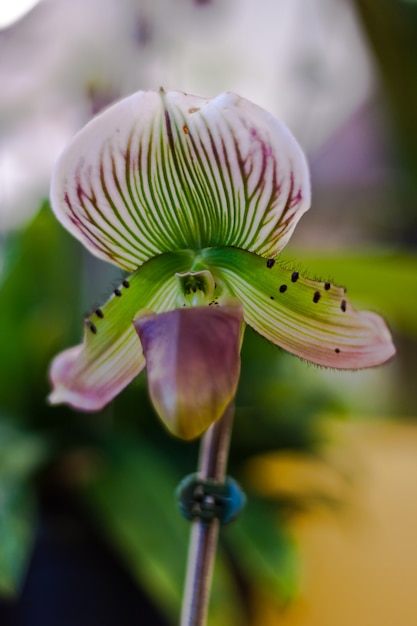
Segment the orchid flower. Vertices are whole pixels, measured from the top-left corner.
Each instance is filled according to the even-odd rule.
[[[129,273],[105,304],[87,317],[83,343],[60,354],[53,360],[49,374],[53,388],[50,403],[66,403],[85,411],[99,410],[110,401],[146,366],[149,392],[156,411],[172,434],[187,440],[197,437],[222,415],[236,394],[240,368],[240,348],[246,323],[279,347],[308,361],[331,368],[360,369],[387,361],[396,351],[383,319],[372,312],[356,312],[342,288],[329,283],[309,279],[280,262],[279,254],[288,241],[299,219],[310,206],[310,181],[305,156],[287,128],[269,113],[235,94],[225,93],[212,99],[161,90],[157,92],[139,92],[113,105],[86,125],[63,152],[52,175],[51,200],[57,219],[94,255],[116,265]]]

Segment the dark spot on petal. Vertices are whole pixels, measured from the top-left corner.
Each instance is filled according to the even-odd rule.
[[[340,349],[338,348],[336,348],[335,351],[335,353],[339,354],[340,353]]]
[[[270,299],[273,300],[274,300],[274,296],[270,296]]]
[[[269,268],[269,269],[273,267],[275,263],[275,260],[273,259],[268,259],[266,263],[267,268]]]
[[[120,297],[122,294],[120,290],[119,289],[115,289],[114,291],[114,295],[118,297]]]
[[[321,295],[319,291],[316,291],[314,294],[313,298],[313,302],[316,303],[318,303],[321,297]]]
[[[284,293],[287,289],[287,285],[284,284],[280,286],[279,289],[280,293]]]
[[[182,128],[184,134],[189,134],[189,132],[188,127],[184,124]]]
[[[331,283],[329,282],[325,282],[324,284],[324,288],[327,292],[331,287]]]
[[[90,329],[93,334],[95,334],[97,333],[97,329],[95,325],[89,320],[85,320],[85,325]]]
[[[346,307],[347,305],[346,300],[342,300],[341,303],[340,307],[342,311],[342,312],[346,312]]]
[[[130,286],[130,282],[129,284],[128,280],[124,279],[122,283],[125,288],[129,288]]]
[[[197,112],[201,109],[198,107],[191,107],[188,111],[189,114],[192,114]]]
[[[297,281],[299,277],[299,273],[296,271],[294,271],[291,276],[291,280],[293,283],[297,282]]]
[[[104,315],[101,309],[99,308],[98,307],[95,311],[95,314],[101,319],[105,318],[104,317]]]

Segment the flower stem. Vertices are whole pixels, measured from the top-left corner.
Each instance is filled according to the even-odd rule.
[[[220,523],[216,518],[209,522],[203,522],[198,519],[192,522],[186,578],[180,626],[205,626],[207,613]],[[223,484],[225,479],[227,462],[234,412],[234,403],[232,402],[226,410],[222,417],[207,430],[202,439],[201,444],[198,471],[199,477],[203,479],[211,479]]]

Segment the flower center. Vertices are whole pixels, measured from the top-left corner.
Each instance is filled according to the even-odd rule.
[[[191,271],[187,273],[177,273],[176,275],[179,285],[179,289],[178,306],[201,306],[208,305],[217,301],[217,297],[215,293],[216,289],[216,284],[213,276],[209,270],[194,271],[196,272]]]

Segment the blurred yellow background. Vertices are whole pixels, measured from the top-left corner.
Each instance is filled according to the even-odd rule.
[[[266,494],[302,496],[314,494],[323,501],[310,509],[296,514],[292,521],[292,530],[299,549],[302,587],[295,602],[283,610],[274,609],[260,593],[258,600],[259,615],[254,623],[266,626],[336,626],[390,626],[397,624],[412,626],[417,623],[417,597],[415,590],[417,575],[417,546],[415,540],[417,528],[417,427],[412,423],[388,423],[327,424],[332,442],[323,459],[310,459],[292,454],[276,454],[256,461],[249,471],[252,479],[261,479]]]

